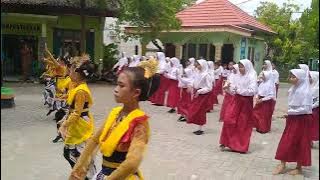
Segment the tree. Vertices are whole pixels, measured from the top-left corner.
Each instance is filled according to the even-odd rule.
[[[293,63],[293,61],[299,59],[299,51],[300,47],[297,36],[297,32],[300,27],[299,20],[292,20],[292,13],[296,12],[300,9],[297,5],[293,4],[289,2],[290,3],[284,3],[282,7],[278,7],[278,5],[274,3],[270,2],[262,2],[258,8],[255,11],[256,16],[259,21],[267,25],[277,32],[277,34],[273,36],[266,36],[265,38],[268,45],[266,56],[268,57],[272,56],[273,60],[284,62]]]
[[[302,14],[302,16],[298,19],[293,19],[292,14],[299,11],[299,7],[288,0],[288,3],[284,3],[282,7],[278,7],[275,3],[266,2],[262,2],[255,12],[258,20],[272,28],[277,34],[273,36],[266,36],[265,38],[268,45],[267,54],[268,57],[272,56],[273,60],[280,62],[287,63],[290,65],[294,65],[298,64],[301,60],[307,63],[309,58],[319,57],[319,0],[313,0],[312,3],[311,8],[306,9]]]
[[[300,19],[301,26],[303,27],[299,33],[299,36],[301,40],[301,44],[302,48],[301,55],[303,58],[307,60],[311,58],[319,57],[319,0],[313,0],[310,8],[306,9],[303,13]]]
[[[127,40],[131,38],[142,38],[142,41],[148,42],[151,41],[161,52],[162,50],[156,40],[159,35],[161,31],[166,31],[180,28],[181,22],[176,18],[175,14],[184,8],[191,4],[195,2],[195,0],[120,0],[120,12],[118,17],[117,26],[118,34],[121,34],[121,35],[121,38]],[[140,32],[142,33],[126,34],[122,34],[119,28],[121,24],[128,24],[136,27],[136,32]]]

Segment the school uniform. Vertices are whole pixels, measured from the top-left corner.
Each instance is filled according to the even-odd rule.
[[[213,62],[212,61],[208,61],[208,68],[209,66],[208,72],[212,81],[212,87],[213,87],[210,93],[210,96],[208,100],[208,109],[209,107],[208,111],[210,111],[214,109],[214,105],[219,103],[218,102],[216,91],[214,91],[215,83],[214,66]]]
[[[163,106],[165,102],[165,93],[168,89],[168,85],[169,81],[164,75],[165,71],[166,73],[170,67],[169,63],[166,62],[165,58],[165,54],[162,52],[157,52],[157,58],[159,62],[158,68],[158,72],[156,73],[160,74],[160,80],[159,87],[155,93],[149,98],[150,102],[154,103],[155,104]]]
[[[234,99],[234,94],[233,94],[227,89],[225,92],[225,93],[222,105],[220,111],[220,116],[219,121],[222,122],[226,114],[227,114],[233,109],[230,106],[230,105],[235,103],[233,103]],[[239,75],[239,69],[238,64],[236,64],[234,65],[233,66],[235,70],[235,73],[231,71],[231,72],[228,77],[225,85],[227,85],[229,82],[231,85],[236,83],[237,82],[237,78]]]
[[[311,133],[311,137],[312,141],[319,141],[319,72],[313,71],[310,72],[310,73],[313,83],[312,81],[311,87],[313,99],[312,111],[313,121],[312,119]]]
[[[221,77],[222,72],[221,65],[220,67],[214,70],[215,81],[215,85],[214,90],[217,95],[222,94],[223,94],[222,87],[222,75]]]
[[[207,73],[208,67],[206,60],[197,60],[200,65],[202,69],[201,71],[196,73],[193,83],[194,95],[191,103],[189,106],[187,117],[187,123],[190,124],[194,124],[202,126],[202,125],[206,124],[206,116],[208,105],[207,101],[209,96],[209,94],[212,89],[212,81],[208,72]]]
[[[177,107],[178,102],[180,98],[180,89],[178,86],[178,76],[182,75],[181,74],[181,67],[180,60],[176,58],[171,58],[170,61],[171,62],[173,66],[170,68],[169,72],[164,74],[165,77],[169,79],[168,87],[168,91],[167,102],[166,106],[171,108],[173,109]]]
[[[289,90],[288,101],[288,115],[286,119],[286,125],[278,146],[276,153],[275,159],[280,160],[286,162],[295,162],[302,166],[311,166],[311,133],[310,131],[312,123],[312,94],[308,86],[310,86],[307,76],[307,74],[304,70],[298,69],[294,69],[289,71],[296,76],[299,80],[297,85],[293,85]]]
[[[233,92],[234,96],[233,102],[230,106],[231,111],[226,114],[224,118],[224,121],[220,138],[220,144],[224,146],[229,148],[234,151],[245,153],[248,151],[249,147],[252,130],[253,124],[252,116],[253,106],[253,97],[256,93],[257,89],[257,83],[256,74],[254,71],[253,66],[250,60],[245,59],[240,61],[245,67],[246,72],[245,75],[239,75],[236,83],[230,86],[230,92]]]
[[[262,72],[265,78],[266,79],[259,83],[258,90],[258,99],[262,100],[262,102],[258,104],[256,104],[253,110],[253,118],[255,127],[257,131],[258,132],[262,133],[266,133],[270,131],[271,129],[271,125],[273,112],[275,97],[275,85],[273,76],[272,71],[264,71]]]

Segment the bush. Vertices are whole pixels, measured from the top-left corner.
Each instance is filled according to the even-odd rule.
[[[108,70],[109,70],[115,65],[117,61],[117,57],[116,57],[118,53],[119,53],[117,49],[118,49],[118,46],[116,44],[112,43],[106,46],[104,46],[103,64],[103,69]]]

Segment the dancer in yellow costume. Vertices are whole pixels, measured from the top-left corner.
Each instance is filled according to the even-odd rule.
[[[80,62],[77,64],[73,64],[70,70],[70,77],[74,87],[68,91],[67,102],[69,106],[69,113],[66,120],[62,123],[59,130],[64,140],[64,157],[73,168],[84,148],[87,141],[93,134],[94,126],[94,122],[92,114],[89,111],[90,106],[91,108],[93,102],[91,92],[88,87],[86,81],[93,73],[94,68],[92,64],[89,63],[89,59],[86,59],[82,57]],[[86,178],[91,178],[96,173],[96,169],[94,165],[94,161],[93,158],[90,162],[89,170]]]
[[[123,70],[119,75],[116,88],[114,90],[114,96],[117,103],[122,103],[124,106],[115,107],[109,114],[102,126],[88,142],[85,148],[73,170],[69,179],[76,180],[83,180],[88,168],[87,168],[91,159],[95,157],[98,146],[103,156],[102,170],[94,176],[93,180],[132,180],[137,179],[141,180],[144,178],[138,168],[143,158],[143,154],[146,148],[150,135],[150,131],[148,117],[141,108],[140,110],[139,101],[145,101],[153,94],[156,89],[151,87],[155,86],[153,74],[155,74],[157,69],[152,62],[145,62],[139,65],[143,67],[130,67]]]

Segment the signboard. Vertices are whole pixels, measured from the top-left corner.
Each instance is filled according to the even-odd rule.
[[[1,24],[1,29],[2,31],[13,32],[18,32],[22,33],[20,32],[27,33],[41,33],[41,28],[39,24],[9,24],[3,23],[5,24]]]
[[[245,54],[247,43],[247,38],[243,37],[241,39],[240,54],[240,59],[245,59],[246,58],[245,56],[246,52]]]

